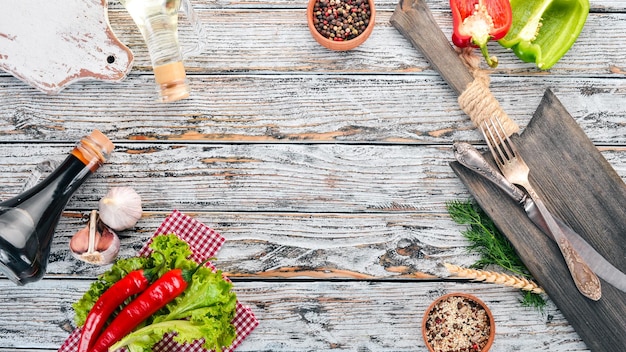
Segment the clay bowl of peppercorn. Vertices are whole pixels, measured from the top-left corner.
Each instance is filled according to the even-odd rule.
[[[344,51],[353,49],[362,44],[370,35],[374,27],[376,10],[375,12],[374,0],[309,0],[307,11],[307,19],[309,30],[316,41],[323,46],[329,49],[339,51]]]
[[[492,346],[495,336],[495,324],[491,311],[481,300],[471,295],[463,293],[450,293],[435,300],[426,311],[422,323],[422,332],[425,343],[430,352],[487,352]]]

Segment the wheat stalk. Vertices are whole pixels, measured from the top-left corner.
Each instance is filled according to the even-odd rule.
[[[458,277],[473,279],[477,281],[482,281],[499,284],[516,288],[538,294],[546,292],[534,282],[530,280],[502,273],[490,271],[480,270],[465,268],[455,265],[444,263],[444,265],[448,271],[454,274]]]

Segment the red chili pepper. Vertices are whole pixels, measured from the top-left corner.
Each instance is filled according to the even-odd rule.
[[[504,37],[510,29],[512,21],[512,12],[509,0],[450,0],[450,5],[452,12],[454,32],[453,30],[452,41],[458,47],[479,47],[487,62],[490,67],[496,67],[498,62],[496,57],[490,57],[488,53],[487,46],[488,41],[493,40],[498,40]]]
[[[83,325],[78,347],[79,352],[88,352],[95,343],[99,333],[110,316],[126,299],[147,289],[160,268],[160,266],[155,268],[146,270],[142,269],[133,271],[128,274],[114,284],[101,295],[90,311]]]
[[[134,300],[127,305],[115,318],[98,338],[90,352],[107,352],[112,345],[131,332],[142,322],[148,318],[185,291],[195,271],[184,271],[177,268],[166,272]],[[201,263],[198,268],[203,265]]]

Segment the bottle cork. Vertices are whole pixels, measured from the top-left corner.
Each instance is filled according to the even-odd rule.
[[[103,133],[96,129],[92,131],[90,135],[86,136],[80,140],[74,149],[71,153],[79,159],[93,171],[94,171],[103,163],[107,160],[114,148],[113,144]]]
[[[91,139],[95,142],[100,146],[103,153],[103,154],[108,155],[112,152],[114,148],[114,144],[100,131],[96,129],[95,128],[90,135]]]
[[[189,88],[186,82],[186,73],[182,62],[178,61],[159,66],[153,68],[156,81],[160,88],[161,100],[164,102],[171,102],[183,99],[189,97]]]

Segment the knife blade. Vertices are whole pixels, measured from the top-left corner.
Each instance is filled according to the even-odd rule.
[[[483,155],[470,144],[463,142],[456,142],[453,146],[455,157],[458,162],[470,170],[482,176],[497,186],[521,206],[522,206],[531,221],[553,240],[554,240],[543,217],[538,210],[533,200],[529,197],[520,189],[511,183],[491,165],[487,162]],[[608,261],[577,233],[560,219],[553,216],[557,224],[568,239],[574,248],[595,274],[613,286],[626,293],[626,275]]]

